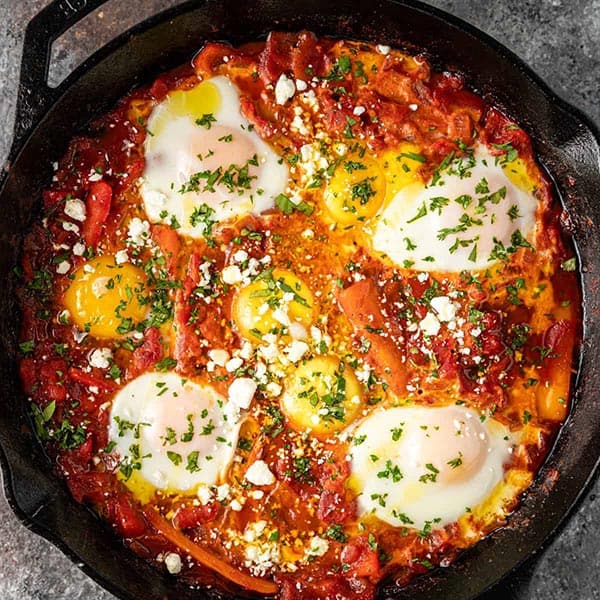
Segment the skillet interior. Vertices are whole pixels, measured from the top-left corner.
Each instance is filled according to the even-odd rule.
[[[600,385],[600,375],[591,358],[598,346],[599,302],[597,277],[600,209],[593,200],[600,183],[600,147],[586,121],[551,94],[516,57],[469,26],[421,4],[376,0],[366,5],[350,0],[337,0],[324,3],[317,0],[254,0],[243,3],[210,1],[204,4],[188,3],[133,29],[94,56],[60,87],[61,96],[35,129],[15,159],[0,194],[4,209],[0,221],[0,273],[6,280],[17,261],[21,235],[37,212],[40,191],[51,177],[50,162],[61,156],[72,133],[82,129],[91,116],[102,114],[133,86],[149,80],[159,71],[184,62],[205,39],[226,39],[235,43],[258,38],[271,29],[311,29],[318,34],[364,39],[399,46],[426,48],[435,65],[457,69],[466,75],[468,85],[508,112],[532,135],[538,156],[553,175],[573,223],[573,230],[584,268],[582,275],[585,307],[585,338],[574,409],[558,440],[556,447],[508,528],[498,531],[464,554],[452,569],[440,570],[400,591],[392,585],[382,588],[381,598],[471,598],[483,591],[539,547],[577,499],[598,460],[597,438],[600,434],[600,422],[595,391]],[[16,370],[15,338],[18,315],[11,285],[0,290],[0,331],[5,350],[0,359],[0,392],[5,400],[0,406],[0,443],[4,451],[5,488],[12,506],[31,528],[52,540],[71,556],[85,564],[85,571],[121,597],[164,598],[197,598],[201,596],[153,570],[122,547],[119,541],[87,510],[74,503],[64,485],[51,474],[48,462],[30,430]]]

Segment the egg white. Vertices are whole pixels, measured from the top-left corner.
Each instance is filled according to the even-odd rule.
[[[241,423],[228,408],[226,400],[211,387],[183,379],[174,372],[161,373],[149,372],[138,377],[129,383],[115,395],[110,415],[109,438],[121,460],[121,465],[138,464],[135,468],[144,479],[158,489],[173,491],[193,491],[199,485],[215,485],[223,478],[233,458]],[[188,464],[189,456],[197,459]],[[186,433],[190,439],[186,441]]]
[[[192,224],[190,218],[194,210],[204,204],[215,211],[211,218],[218,223],[248,213],[259,214],[273,207],[275,197],[284,191],[287,183],[288,172],[280,157],[263,141],[240,111],[239,90],[225,76],[217,76],[200,84],[214,86],[218,100],[216,109],[210,113],[215,120],[207,127],[197,124],[195,115],[173,114],[168,97],[154,108],[147,123],[148,134],[144,144],[146,165],[140,190],[148,217],[152,221],[179,225],[178,232],[196,238],[202,237],[206,226],[201,222]],[[199,191],[180,192],[194,174],[208,171],[215,172],[219,167],[225,172],[230,165],[247,166],[249,175],[256,178],[252,180],[248,189],[236,188],[230,191],[225,184],[214,185],[214,191],[204,190],[206,180],[201,178]],[[255,157],[258,165],[247,163]]]
[[[393,526],[407,526],[422,530],[427,526],[440,527],[456,521],[459,517],[484,500],[503,479],[504,466],[510,459],[514,440],[507,428],[493,419],[481,420],[479,414],[472,410],[454,405],[445,407],[401,407],[379,410],[364,419],[352,433],[353,439],[350,450],[352,488],[358,491],[358,508],[361,515],[373,514]]]
[[[472,165],[461,173],[450,174],[442,171],[439,180],[428,184],[414,183],[402,188],[378,215],[372,242],[375,250],[386,255],[397,265],[424,271],[440,271],[453,272],[486,268],[498,260],[490,256],[499,241],[505,248],[510,248],[512,235],[517,231],[533,245],[537,202],[536,198],[516,186],[507,175],[498,158],[491,155],[486,146],[480,145],[475,148]],[[477,186],[485,180],[489,192],[477,192]],[[455,229],[465,224],[465,230],[445,234],[444,230]],[[456,200],[462,198],[463,203],[467,204],[466,196],[471,199],[466,207]],[[479,202],[491,196],[491,200]]]

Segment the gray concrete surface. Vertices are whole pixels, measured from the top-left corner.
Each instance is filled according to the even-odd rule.
[[[429,0],[432,4],[465,19],[495,37],[523,58],[563,97],[582,109],[600,125],[600,0],[490,0]],[[600,600],[600,483],[596,481],[566,526],[540,557],[532,561],[486,599],[543,600]],[[0,496],[0,600],[109,600],[114,596],[104,591],[74,566],[53,546],[22,527],[11,512],[5,500]],[[162,8],[177,4],[176,0],[110,0],[100,14],[91,15],[76,32],[68,34],[54,46],[51,80],[57,82],[96,48],[127,27]],[[4,161],[10,146],[17,80],[24,27],[30,18],[46,4],[48,0],[0,0],[0,165]]]

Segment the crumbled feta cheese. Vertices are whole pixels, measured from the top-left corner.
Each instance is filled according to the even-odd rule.
[[[275,96],[277,104],[284,105],[287,101],[293,97],[296,90],[296,87],[293,81],[284,74],[282,74],[279,78],[276,84],[275,89]]]
[[[309,131],[307,127],[302,119],[299,115],[296,115],[290,124],[291,131],[296,131],[302,135],[308,135]]]
[[[413,103],[412,103],[408,105],[408,107],[409,109],[414,112],[415,111],[418,109],[418,105]]]
[[[227,362],[229,358],[229,354],[226,350],[222,349],[213,349],[208,352],[209,359],[219,366],[224,367]]]
[[[235,499],[231,501],[229,506],[233,511],[238,512],[242,510],[242,504],[236,499]]]
[[[297,79],[295,83],[296,89],[299,91],[304,91],[308,88],[308,84],[305,81]]]
[[[241,249],[234,253],[233,258],[234,261],[240,263],[244,262],[248,259],[249,255],[248,254],[245,250]]]
[[[134,217],[130,222],[128,226],[128,235],[131,242],[137,245],[143,245],[149,236],[150,229],[150,225],[148,221],[143,221],[137,217]]]
[[[230,488],[229,484],[225,483],[216,488],[216,496],[218,501],[221,502],[223,501],[229,496],[230,492]]]
[[[170,552],[165,555],[164,560],[165,565],[169,573],[174,575],[180,573],[182,566],[182,562],[180,557],[178,554]]]
[[[238,357],[233,357],[235,358],[230,359],[225,365],[226,370],[231,373],[235,371],[243,365],[243,361],[242,359]]]
[[[108,368],[113,355],[111,349],[105,347],[96,349],[91,353],[88,359],[89,364],[93,367],[104,369]]]
[[[437,318],[442,322],[449,322],[455,320],[457,309],[456,305],[452,302],[448,296],[439,296],[431,299],[430,304],[437,314]]]
[[[204,485],[199,486],[196,494],[202,505],[206,505],[211,501],[212,497],[212,493],[209,487]]]
[[[424,335],[431,336],[436,336],[440,329],[440,323],[438,319],[432,312],[428,312],[426,316],[420,321],[419,326]]]
[[[84,202],[78,199],[73,198],[66,201],[65,204],[64,213],[68,216],[77,221],[83,222],[86,218],[86,208]]]
[[[366,108],[363,106],[355,106],[353,110],[353,114],[356,116],[359,116],[366,112]]]
[[[234,285],[241,282],[243,278],[240,268],[236,265],[231,265],[224,268],[221,275],[223,282],[229,285]]]
[[[245,477],[247,481],[255,485],[272,485],[275,481],[275,477],[265,462],[261,460],[256,460],[247,470]]]
[[[294,340],[305,340],[308,336],[307,330],[301,323],[295,322],[289,322],[289,332],[291,336]]]
[[[427,280],[429,276],[428,273],[425,272],[421,272],[417,274],[417,278],[419,282],[423,283]]]
[[[287,307],[283,308],[284,307],[279,307],[272,311],[272,315],[274,319],[283,325],[288,326],[291,324],[287,311]]]
[[[328,551],[329,547],[328,541],[322,538],[316,536],[311,539],[310,545],[307,550],[307,554],[310,556],[315,556],[319,557],[324,555]]]
[[[264,520],[259,520],[252,523],[249,523],[246,528],[243,535],[245,541],[249,542],[253,542],[260,538],[265,530],[267,526],[267,522]]]
[[[89,174],[88,179],[90,182],[94,182],[99,181],[101,180],[103,176],[101,171],[97,171],[93,169],[92,169]]]
[[[376,51],[381,54],[383,55],[387,55],[391,51],[391,47],[387,45],[383,45],[379,44],[376,47]]]
[[[286,352],[289,360],[294,363],[300,361],[305,354],[309,351],[309,346],[304,342],[295,340],[286,348]]]
[[[123,264],[129,261],[127,250],[121,250],[115,253],[115,260],[116,264]]]
[[[63,229],[66,231],[77,233],[79,232],[79,226],[69,221],[63,221],[62,224]]]
[[[249,378],[236,378],[229,387],[228,394],[229,400],[235,404],[241,409],[245,410],[249,408],[252,400],[257,389],[257,383],[253,380]]]
[[[272,396],[278,396],[280,395],[283,387],[275,382],[271,382],[266,385],[266,391]]]
[[[98,298],[102,297],[103,295],[107,293],[108,289],[107,285],[109,284],[110,278],[105,276],[103,277],[98,277],[93,280],[92,285],[92,291],[95,297]],[[89,266],[84,264],[84,269],[85,271],[85,266]]]
[[[239,356],[243,359],[245,360],[249,360],[252,356],[253,352],[252,344],[246,341],[244,341],[241,348],[239,352]]]
[[[311,109],[315,110],[319,108],[318,100],[314,90],[311,89],[309,90],[303,94],[303,98],[308,105]]]
[[[73,247],[73,254],[77,256],[82,256],[84,253],[86,248],[84,244],[80,242],[77,242]]]
[[[71,266],[69,262],[67,261],[62,261],[57,265],[56,270],[57,273],[62,275],[67,273],[68,272],[69,272]]]

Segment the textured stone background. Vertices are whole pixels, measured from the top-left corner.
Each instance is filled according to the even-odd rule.
[[[583,110],[600,125],[600,0],[495,0],[484,2],[477,0],[429,0],[432,4],[465,19],[495,37],[523,58],[563,97]],[[566,526],[540,557],[531,561],[506,583],[488,595],[485,599],[544,600],[583,600],[600,599],[600,482],[596,481]],[[4,499],[0,497],[0,600],[86,600],[91,599],[108,600],[114,597],[100,588],[74,566],[54,547],[21,526],[11,512]],[[65,35],[54,47],[50,80],[56,83],[87,56],[117,33],[161,9],[177,4],[177,0],[110,0],[101,12],[90,15],[77,29]],[[0,165],[4,161],[10,147],[16,89],[23,33],[26,24],[49,0],[0,0]]]

